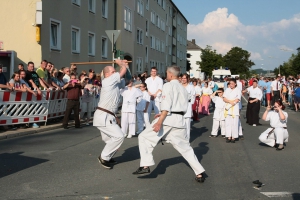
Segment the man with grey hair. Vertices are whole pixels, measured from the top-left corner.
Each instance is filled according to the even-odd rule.
[[[155,119],[152,123],[153,127],[147,127],[139,136],[139,149],[141,158],[140,162],[140,166],[133,174],[137,175],[141,174],[150,173],[150,169],[149,166],[155,165],[153,157],[152,152],[154,148],[162,137],[166,136],[166,140],[168,140],[179,153],[185,158],[192,168],[196,175],[195,181],[200,182],[204,182],[205,178],[203,176],[204,169],[199,162],[190,144],[188,139],[184,115],[186,113],[188,105],[188,94],[186,89],[179,83],[178,79],[180,72],[180,68],[176,66],[172,66],[167,68],[167,77],[168,83],[163,84],[162,93],[162,98],[160,108],[161,113],[156,115]]]
[[[120,96],[120,90],[119,86],[121,82],[121,77],[123,77],[127,71],[128,65],[127,60],[117,60],[115,61],[120,67],[120,72],[116,72],[115,68],[111,66],[106,66],[103,70],[104,79],[102,81],[102,86],[100,95],[101,97],[97,109],[94,114],[93,122],[93,126],[95,126],[99,129],[101,133],[102,139],[106,144],[101,154],[98,158],[99,161],[104,168],[111,169],[112,165],[116,163],[112,158],[116,152],[123,142],[125,137],[121,129],[118,124],[118,119],[115,113],[117,113]]]

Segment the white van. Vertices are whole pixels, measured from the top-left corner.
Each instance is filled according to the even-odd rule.
[[[224,88],[224,82],[225,82],[224,78],[229,77],[231,77],[231,71],[228,69],[222,69],[222,66],[221,69],[217,69],[213,70],[212,75],[212,80],[217,84],[219,88]]]

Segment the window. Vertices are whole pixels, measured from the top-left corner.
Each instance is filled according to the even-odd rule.
[[[151,48],[154,49],[155,49],[155,37],[154,36],[150,36],[150,40]]]
[[[137,3],[137,11],[142,17],[144,14],[144,2],[142,0],[138,0]]]
[[[146,0],[146,5],[145,6],[148,11],[149,9],[149,0]]]
[[[172,36],[172,27],[169,27],[169,35]]]
[[[108,0],[102,0],[102,17],[107,18],[108,16]]]
[[[148,38],[148,31],[149,27],[148,20],[146,18],[146,35]]]
[[[80,6],[80,0],[72,0],[72,3],[78,6]]]
[[[145,49],[145,63],[148,63],[148,46],[146,46]]]
[[[159,27],[160,27],[160,19],[158,15],[156,15],[156,26]]]
[[[169,46],[169,55],[172,55],[172,48],[173,47]]]
[[[142,72],[143,68],[142,70],[143,61],[142,58],[138,57],[136,61],[136,71],[138,72]]]
[[[61,23],[59,21],[52,19],[50,19],[50,48],[53,50],[60,50],[61,48]]]
[[[165,42],[162,41],[161,44],[161,52],[163,52],[164,54],[165,50]]]
[[[161,7],[162,1],[162,0],[157,0],[157,2]]]
[[[102,41],[101,45],[102,55],[103,58],[107,58],[107,47],[108,46],[107,42],[108,44],[107,39],[106,37],[102,37]]]
[[[124,29],[130,31],[132,30],[132,15],[131,10],[126,7],[124,9]]]
[[[76,27],[72,26],[71,35],[71,44],[72,52],[75,53],[80,53],[80,29]]]
[[[154,11],[152,11],[151,14],[151,21],[154,25],[156,20],[156,15]]]
[[[172,14],[172,7],[170,5],[169,10],[169,16],[172,17],[173,17]]]
[[[161,30],[165,31],[165,23],[162,19],[161,22]]]
[[[137,43],[139,44],[143,44],[143,31],[141,29],[137,29]]]
[[[95,34],[91,32],[89,32],[88,35],[88,55],[93,56],[95,56]]]
[[[165,11],[166,7],[166,3],[165,0],[162,0],[162,7]]]
[[[89,0],[88,4],[89,3],[88,5],[89,11],[90,12],[95,13],[95,4],[96,0]]]
[[[161,42],[157,37],[156,40],[156,50],[159,51],[160,51],[160,48]]]

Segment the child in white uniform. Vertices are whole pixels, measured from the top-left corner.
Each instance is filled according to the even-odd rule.
[[[219,127],[220,127],[222,137],[225,138],[225,119],[224,115],[225,103],[223,100],[223,96],[224,90],[223,88],[219,88],[218,90],[214,92],[211,96],[212,101],[215,103],[215,108],[213,118],[213,123],[211,135],[208,137],[217,137],[217,135]],[[218,96],[215,96],[216,93],[218,93]]]
[[[126,137],[128,128],[129,126],[129,129],[127,138],[131,138],[135,134],[136,122],[136,116],[135,111],[136,113],[136,107],[137,99],[143,95],[141,91],[138,89],[134,87],[132,87],[132,80],[123,90],[122,88],[120,93],[123,97],[122,109],[121,112],[122,112],[121,123],[122,131]]]
[[[150,96],[148,93],[147,89],[147,85],[146,83],[142,83],[138,85],[143,95],[142,97],[139,97],[138,103],[136,108],[137,120],[137,133],[135,134],[140,134],[144,129],[144,125],[147,127],[151,126],[150,125],[148,114],[148,108],[150,100]]]

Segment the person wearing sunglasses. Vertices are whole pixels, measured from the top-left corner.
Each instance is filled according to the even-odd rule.
[[[275,100],[274,106],[273,108],[269,106],[267,108],[262,117],[262,119],[266,121],[270,121],[270,124],[271,128],[269,128],[265,131],[259,136],[259,140],[263,143],[267,144],[267,145],[272,147],[276,147],[276,150],[279,151],[284,149],[284,142],[288,142],[289,135],[287,129],[287,120],[288,116],[287,112],[283,111],[285,108],[281,100],[277,100],[276,102]]]

